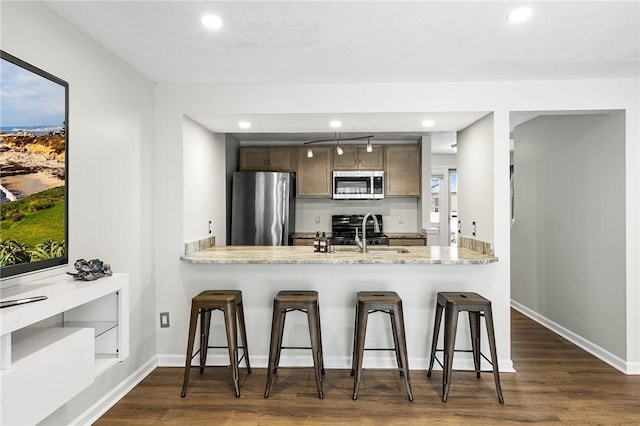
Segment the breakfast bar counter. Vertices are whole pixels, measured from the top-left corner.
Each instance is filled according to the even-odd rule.
[[[183,366],[191,297],[205,290],[233,289],[242,291],[251,361],[255,367],[265,367],[267,363],[274,296],[281,290],[307,290],[319,292],[323,346],[326,368],[351,368],[356,292],[361,291],[395,291],[402,297],[410,368],[427,369],[437,293],[441,291],[476,292],[492,300],[500,370],[511,371],[509,327],[509,295],[496,284],[501,272],[500,265],[489,244],[461,237],[461,247],[411,246],[369,246],[366,254],[360,253],[356,246],[334,246],[336,253],[315,253],[312,246],[216,246],[213,239],[186,244],[181,259],[181,295],[186,309],[173,313],[172,327],[178,327],[181,337],[173,339],[160,349],[162,354],[175,354],[170,357],[161,357],[161,365]],[[372,332],[367,334],[367,346],[386,347],[393,343],[387,315],[372,315],[369,320]],[[309,336],[306,317],[290,320],[285,337],[286,346],[308,346]],[[392,352],[369,351],[365,358],[365,368],[391,368],[396,363]],[[307,351],[282,351],[282,365],[311,365],[311,354]],[[459,325],[461,348],[470,341],[467,321],[460,320]],[[473,367],[471,358],[462,353],[456,356],[456,368]],[[229,362],[227,351],[218,351],[210,361],[224,365]],[[217,319],[211,330],[223,340],[225,335],[223,320]]]
[[[494,256],[462,247],[432,246],[383,247],[379,246],[369,247],[367,253],[363,254],[355,247],[336,246],[334,253],[315,253],[311,246],[280,246],[274,247],[252,246],[224,246],[209,248],[181,257],[184,262],[200,264],[429,264],[466,265],[495,263],[498,259]]]

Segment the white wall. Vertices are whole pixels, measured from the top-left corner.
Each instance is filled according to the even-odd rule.
[[[457,134],[458,194],[458,218],[462,235],[472,237],[475,228],[475,238],[492,243],[495,243],[494,230],[494,163],[493,159],[494,151],[493,114],[489,114],[461,131]],[[504,173],[508,175],[508,166]],[[476,224],[474,229],[473,222]]]
[[[521,305],[596,346],[619,366],[623,366],[627,351],[625,248],[626,234],[624,216],[625,194],[625,113],[618,111],[605,115],[543,116],[516,127],[514,131],[515,220],[512,230],[512,298]]]
[[[43,424],[67,424],[90,409],[101,407],[100,399],[111,393],[121,392],[129,376],[148,365],[155,366],[155,296],[153,258],[154,245],[152,199],[152,158],[154,98],[153,85],[113,55],[72,27],[40,3],[32,2],[2,2],[1,31],[1,49],[57,76],[69,83],[69,257],[72,263],[77,258],[99,258],[111,264],[113,271],[130,273],[131,282],[130,303],[130,358],[98,377],[93,385],[45,420]],[[72,265],[58,272],[74,271]]]
[[[156,170],[163,169],[163,174],[156,173],[156,187],[166,191],[180,191],[182,187],[182,157],[180,140],[183,113],[316,113],[330,111],[358,112],[455,111],[493,111],[493,147],[492,151],[493,177],[493,240],[499,261],[488,283],[498,315],[495,322],[505,325],[500,330],[503,338],[509,339],[510,269],[509,150],[509,115],[510,111],[605,109],[627,109],[630,117],[638,117],[638,79],[632,80],[588,80],[531,82],[473,82],[396,84],[206,86],[159,84],[156,91]],[[188,302],[197,289],[179,258],[182,246],[182,230],[170,228],[157,234],[156,270],[158,277],[158,302],[171,307],[172,327],[158,331],[158,354],[174,354],[176,342],[186,341]],[[635,167],[626,167],[627,191],[625,205],[627,227],[626,258],[640,258],[640,195],[638,167],[640,158],[638,122],[629,120],[626,125],[626,161]],[[627,322],[634,331],[628,333],[628,363],[640,361],[640,322],[636,313],[640,310],[639,265],[627,261]],[[182,207],[156,198],[157,221],[165,223],[182,223]]]
[[[183,200],[183,230],[185,242],[195,241],[207,237],[210,229],[215,236],[217,245],[224,245],[226,238],[226,188],[225,135],[212,133],[185,115],[183,122],[183,164],[184,176],[182,196]]]
[[[432,162],[432,169],[434,174],[436,170],[437,171],[441,171],[445,174],[449,169],[453,169],[457,168],[457,154],[434,154],[431,156]]]

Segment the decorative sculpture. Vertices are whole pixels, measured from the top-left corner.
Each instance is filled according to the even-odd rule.
[[[74,264],[74,266],[78,272],[74,273],[68,272],[68,274],[73,276],[77,280],[93,281],[103,277],[112,275],[112,271],[110,265],[105,263],[98,259],[92,259],[88,261],[84,259],[79,259]]]

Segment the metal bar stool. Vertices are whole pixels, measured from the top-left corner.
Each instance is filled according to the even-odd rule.
[[[435,359],[443,369],[443,392],[442,401],[446,403],[450,387],[454,352],[471,352],[473,355],[474,369],[478,379],[481,372],[480,365],[481,357],[491,364],[499,402],[504,403],[499,377],[498,362],[492,315],[491,301],[476,293],[466,292],[439,292],[437,296],[436,312],[430,361],[427,377],[431,376]],[[458,316],[461,311],[467,311],[469,315],[469,320],[472,344],[472,350],[455,350],[455,344]],[[480,351],[480,316],[485,316],[485,324],[487,330],[491,361]],[[445,313],[444,349],[436,349],[443,309]],[[444,365],[436,356],[436,352],[444,352]]]
[[[325,375],[323,357],[318,295],[318,291],[280,291],[274,299],[274,303],[267,380],[264,398],[268,398],[271,390],[272,376],[277,374],[282,349],[308,349],[312,350],[315,377],[319,398],[323,400],[322,374]],[[298,311],[307,313],[311,347],[287,346],[282,346],[286,314],[293,311]]]
[[[395,351],[399,374],[404,377],[404,381],[409,401],[414,401],[411,389],[404,323],[402,301],[396,292],[386,291],[363,291],[357,293],[357,298],[354,333],[354,344],[352,358],[352,367],[351,374],[354,378],[353,400],[357,399],[362,373],[362,367],[364,351],[368,350],[387,351]],[[379,312],[389,314],[394,342],[394,348],[365,348],[366,331],[368,314]]]
[[[248,372],[251,373],[242,299],[242,292],[238,290],[206,290],[192,298],[192,303],[183,384],[181,397],[185,397],[188,384],[192,359],[200,353],[199,368],[202,375],[206,364],[207,350],[211,348],[228,348],[233,380],[236,396],[240,396],[238,377],[240,361],[244,358]],[[208,346],[211,317],[211,312],[216,310],[223,311],[225,322],[227,346]],[[200,315],[200,347],[194,355],[193,351],[198,317]],[[243,345],[238,347],[237,335],[238,325]],[[238,349],[243,349],[243,356],[238,359]]]

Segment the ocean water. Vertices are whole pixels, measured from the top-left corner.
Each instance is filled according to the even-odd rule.
[[[12,201],[7,197],[7,194],[5,192],[11,193],[5,188],[0,183],[0,204],[8,201]],[[13,194],[12,194],[12,195],[16,196]]]
[[[52,133],[60,132],[65,127],[62,125],[53,125],[43,124],[45,125],[25,126],[4,126],[0,127],[0,131],[10,134],[19,132],[20,131],[24,131],[38,135]]]

